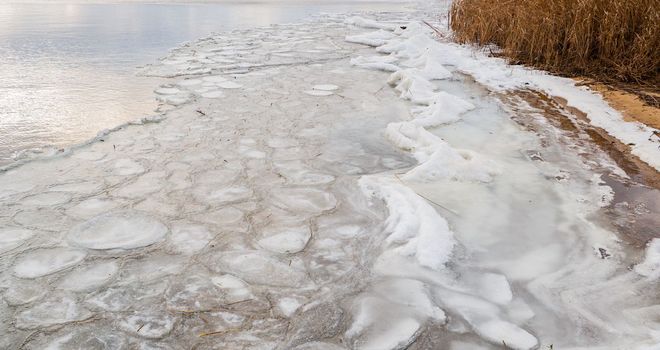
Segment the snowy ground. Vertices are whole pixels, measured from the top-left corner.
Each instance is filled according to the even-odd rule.
[[[135,125],[127,125],[58,157],[30,162],[0,174],[1,347],[33,349],[454,349],[660,349],[658,284],[660,257],[658,240],[652,242],[645,257],[621,242],[603,212],[615,195],[600,175],[626,176],[607,155],[586,143],[572,142],[523,99],[507,96],[459,65],[437,63],[466,54],[462,49],[435,41],[431,29],[418,21],[420,13],[371,13],[363,18],[335,15],[304,23],[218,34],[179,48],[143,73],[171,78],[171,83],[154,91],[161,101],[175,108]]]

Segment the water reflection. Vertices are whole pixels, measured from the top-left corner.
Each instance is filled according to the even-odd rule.
[[[61,146],[83,141],[95,135],[98,131],[150,113],[157,107],[151,92],[158,82],[155,78],[134,77],[135,67],[148,63],[165,54],[168,49],[182,42],[192,40],[216,31],[298,21],[312,14],[323,12],[400,9],[402,5],[394,3],[305,3],[144,4],[136,3],[94,4],[46,3],[0,4],[0,164],[9,162],[13,153],[19,150],[47,145]]]

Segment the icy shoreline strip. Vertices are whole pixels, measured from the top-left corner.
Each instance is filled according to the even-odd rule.
[[[444,55],[438,56],[440,63],[455,66],[458,71],[472,76],[475,80],[493,91],[502,92],[523,89],[531,89],[566,100],[567,106],[575,108],[585,113],[590,124],[603,129],[610,135],[631,147],[631,153],[657,170],[660,170],[660,137],[654,135],[656,129],[635,121],[631,122],[625,121],[620,112],[609,106],[600,94],[584,86],[576,86],[576,82],[572,79],[552,75],[547,72],[516,65],[510,65],[503,59],[490,57],[483,51],[476,50],[472,47],[437,41],[439,51]]]

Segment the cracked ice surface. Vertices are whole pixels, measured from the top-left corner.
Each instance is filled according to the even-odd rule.
[[[124,126],[61,157],[31,162],[0,174],[0,291],[0,348],[51,349],[283,349],[310,350],[371,349],[497,349],[504,341],[509,348],[528,349],[553,343],[575,348],[618,342],[622,348],[642,348],[658,337],[647,327],[657,316],[657,302],[644,292],[657,276],[657,243],[650,246],[644,263],[636,267],[646,278],[622,270],[624,253],[613,247],[614,258],[605,261],[583,253],[612,240],[612,234],[589,220],[610,194],[599,178],[550,137],[542,147],[537,135],[524,131],[510,119],[509,112],[482,88],[450,68],[433,63],[441,54],[425,25],[415,22],[400,24],[410,14],[382,12],[371,19],[333,15],[314,22],[222,33],[182,46],[143,73],[169,77],[171,82],[155,89],[156,99],[175,107],[152,121]],[[521,150],[539,148],[556,162],[539,163],[521,156]],[[636,301],[621,293],[620,284],[639,295]],[[571,173],[569,180],[555,181],[558,172]]]

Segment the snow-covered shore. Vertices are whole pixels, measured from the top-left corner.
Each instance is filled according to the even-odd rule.
[[[610,204],[612,192],[597,172],[523,101],[515,109],[489,92],[530,84],[528,73],[501,73],[519,69],[434,38],[433,30],[417,19],[422,14],[374,13],[363,16],[328,15],[311,22],[221,33],[180,47],[143,73],[170,78],[172,82],[154,90],[159,100],[176,108],[146,123],[123,126],[61,156],[26,163],[0,174],[0,235],[2,347],[36,349],[108,348],[173,349],[446,349],[533,348],[590,349],[656,349],[660,338],[654,326],[657,304],[657,244],[652,243],[644,261],[631,271],[627,267],[642,260],[630,255],[603,218],[601,208]],[[559,78],[539,76],[534,86],[578,104],[588,98]],[[622,172],[604,153],[592,148],[593,160],[614,173]],[[523,117],[546,131],[533,134],[513,120]],[[589,99],[589,113],[603,111],[602,102]],[[636,138],[642,160],[648,150]]]

